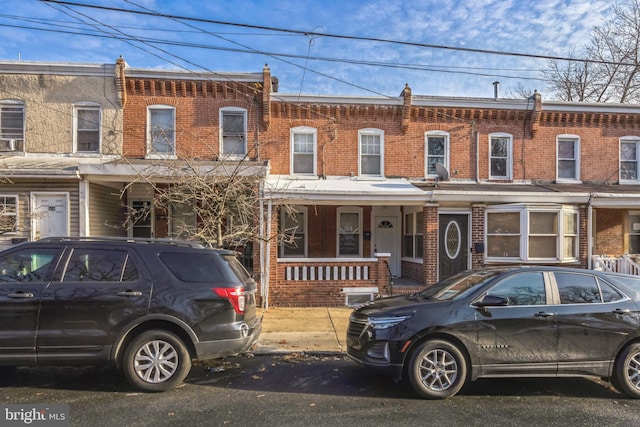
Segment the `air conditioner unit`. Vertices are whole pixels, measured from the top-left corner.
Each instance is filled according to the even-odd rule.
[[[16,140],[14,139],[5,139],[7,140],[2,140],[0,144],[0,151],[15,151],[16,149]]]

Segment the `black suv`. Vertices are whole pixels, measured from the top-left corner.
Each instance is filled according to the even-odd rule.
[[[207,360],[241,353],[248,350],[256,341],[262,329],[261,318],[257,316],[255,298],[256,284],[232,251],[212,249],[191,242],[159,239],[91,238],[65,238],[45,238],[17,245],[0,253],[0,365],[85,365],[116,364],[135,387],[148,391],[163,391],[181,383],[188,374],[193,360]]]

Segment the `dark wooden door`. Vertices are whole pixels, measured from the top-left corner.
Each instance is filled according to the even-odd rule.
[[[439,280],[444,279],[468,268],[468,256],[469,252],[468,233],[468,215],[462,214],[441,214],[439,218]]]

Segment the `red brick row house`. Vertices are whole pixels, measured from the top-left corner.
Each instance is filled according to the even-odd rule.
[[[263,191],[256,208],[264,238],[254,242],[248,254],[260,283],[260,295],[263,306],[313,306],[355,304],[379,295],[423,287],[460,270],[488,265],[540,263],[636,272],[635,254],[640,253],[640,107],[629,105],[543,102],[540,93],[526,99],[427,97],[412,94],[408,85],[398,97],[367,97],[294,95],[278,93],[278,82],[267,67],[260,73],[204,73],[134,69],[119,60],[114,69],[112,98],[123,121],[101,122],[101,135],[122,135],[116,158],[101,153],[88,159],[64,148],[48,156],[74,160],[82,225],[71,229],[71,235],[128,235],[132,237],[171,237],[188,215],[183,212],[157,212],[125,229],[104,226],[121,222],[122,202],[132,208],[153,207],[152,186],[131,183],[154,162],[194,158],[203,169],[221,162],[242,162]],[[6,164],[35,156],[27,148],[20,152],[1,155]],[[292,239],[283,244],[267,238],[282,229],[292,230]],[[0,92],[0,101],[8,105],[17,100]],[[29,140],[29,127],[25,126],[24,141]],[[10,185],[1,189],[10,196]]]

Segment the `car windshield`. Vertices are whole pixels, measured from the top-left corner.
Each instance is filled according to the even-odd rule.
[[[453,300],[464,296],[470,293],[475,289],[500,273],[504,272],[504,270],[488,270],[482,271],[470,270],[455,275],[443,280],[437,284],[419,293],[417,296],[422,299],[447,300]]]

